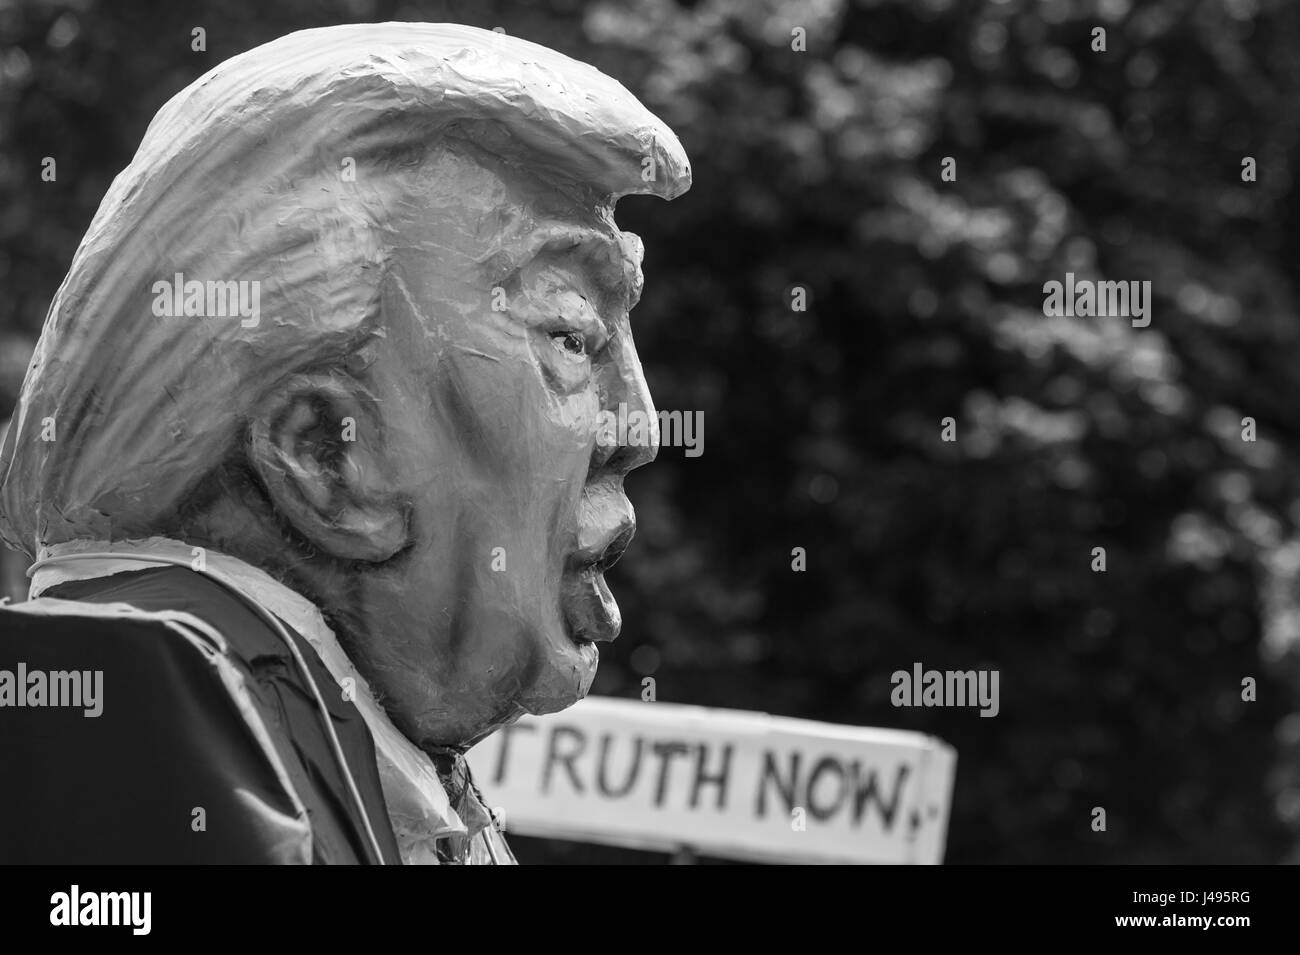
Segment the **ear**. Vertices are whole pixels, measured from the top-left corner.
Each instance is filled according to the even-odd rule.
[[[350,376],[321,373],[294,376],[278,391],[264,400],[261,412],[251,421],[249,459],[277,511],[308,541],[338,559],[377,562],[390,558],[407,543],[409,505],[394,489],[388,477],[390,463],[385,452],[385,426],[378,403]]]

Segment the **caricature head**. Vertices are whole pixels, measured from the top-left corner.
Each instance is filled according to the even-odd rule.
[[[62,542],[168,536],[234,553],[288,582],[318,603],[401,729],[421,744],[466,744],[524,712],[551,712],[582,698],[596,670],[596,643],[616,637],[620,619],[602,572],[624,549],[634,526],[622,476],[655,456],[657,437],[643,446],[606,446],[596,440],[597,416],[620,405],[653,413],[627,319],[641,288],[639,241],[613,226],[613,202],[629,192],[674,197],[689,188],[690,168],[676,137],[614,80],[552,51],[505,35],[458,26],[401,23],[336,27],[293,34],[226,62],[177,95],[155,117],[136,156],[106,195],[52,307],[0,459],[0,532],[29,554]]]

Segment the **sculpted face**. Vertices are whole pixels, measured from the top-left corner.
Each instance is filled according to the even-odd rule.
[[[523,713],[555,712],[584,696],[594,678],[599,644],[617,636],[620,616],[602,572],[624,551],[635,525],[622,478],[656,454],[659,434],[627,319],[640,291],[640,242],[614,226],[611,197],[639,194],[671,199],[690,187],[690,164],[674,134],[618,83],[590,67],[520,38],[453,24],[352,24],[292,34],[223,63],[171,99],[155,117],[130,165],[113,181],[56,296],[0,457],[0,536],[31,553],[163,537],[224,552],[272,574],[318,605],[400,731],[421,745],[468,745]],[[213,305],[212,286],[245,288],[256,291],[254,322]],[[157,284],[200,288],[179,314],[157,312]],[[651,423],[623,434],[607,438],[610,420]],[[40,429],[56,418],[59,441],[42,440]]]
[[[620,556],[635,530],[633,510],[623,491],[624,474],[656,456],[657,434],[638,447],[597,443],[597,415],[620,405],[654,415],[627,318],[641,286],[639,239],[616,229],[609,209],[601,209],[580,186],[558,186],[484,158],[445,150],[403,181],[389,226],[392,255],[380,296],[386,331],[368,371],[384,486],[406,503],[408,544],[397,556],[351,580],[341,593],[321,595],[351,655],[405,733],[420,743],[471,742],[523,712],[555,712],[586,695],[598,663],[597,644],[619,635],[619,611],[602,572]]]

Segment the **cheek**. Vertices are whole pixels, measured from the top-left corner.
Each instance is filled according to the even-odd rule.
[[[600,405],[596,387],[592,384],[578,393],[560,398],[552,398],[548,406],[548,416],[555,429],[556,454],[564,456],[574,455],[585,465],[589,461],[595,442],[599,420],[598,416]]]
[[[487,687],[518,688],[539,665],[538,656],[544,642],[537,634],[552,625],[554,603],[545,586],[544,554],[517,540],[505,540],[489,528],[481,527],[474,533],[461,533],[450,548],[421,551],[403,574],[368,594],[363,614],[372,622],[383,621],[384,642],[369,649],[381,667],[408,672],[416,679],[440,683],[440,691]]]
[[[540,485],[584,478],[594,445],[600,402],[594,380],[568,394],[557,394],[547,383],[547,376],[532,351],[532,341],[483,330],[474,336],[473,346],[453,353],[444,364],[444,404],[455,410],[454,430],[487,456],[483,466],[497,476],[513,476],[513,480],[535,492]]]

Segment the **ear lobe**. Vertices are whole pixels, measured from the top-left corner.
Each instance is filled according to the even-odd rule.
[[[388,461],[384,451],[384,425],[376,403],[362,393],[354,381],[322,374],[296,376],[266,402],[265,409],[251,422],[249,460],[277,511],[307,540],[337,559],[379,562],[391,557],[407,543],[409,507],[387,480]]]

